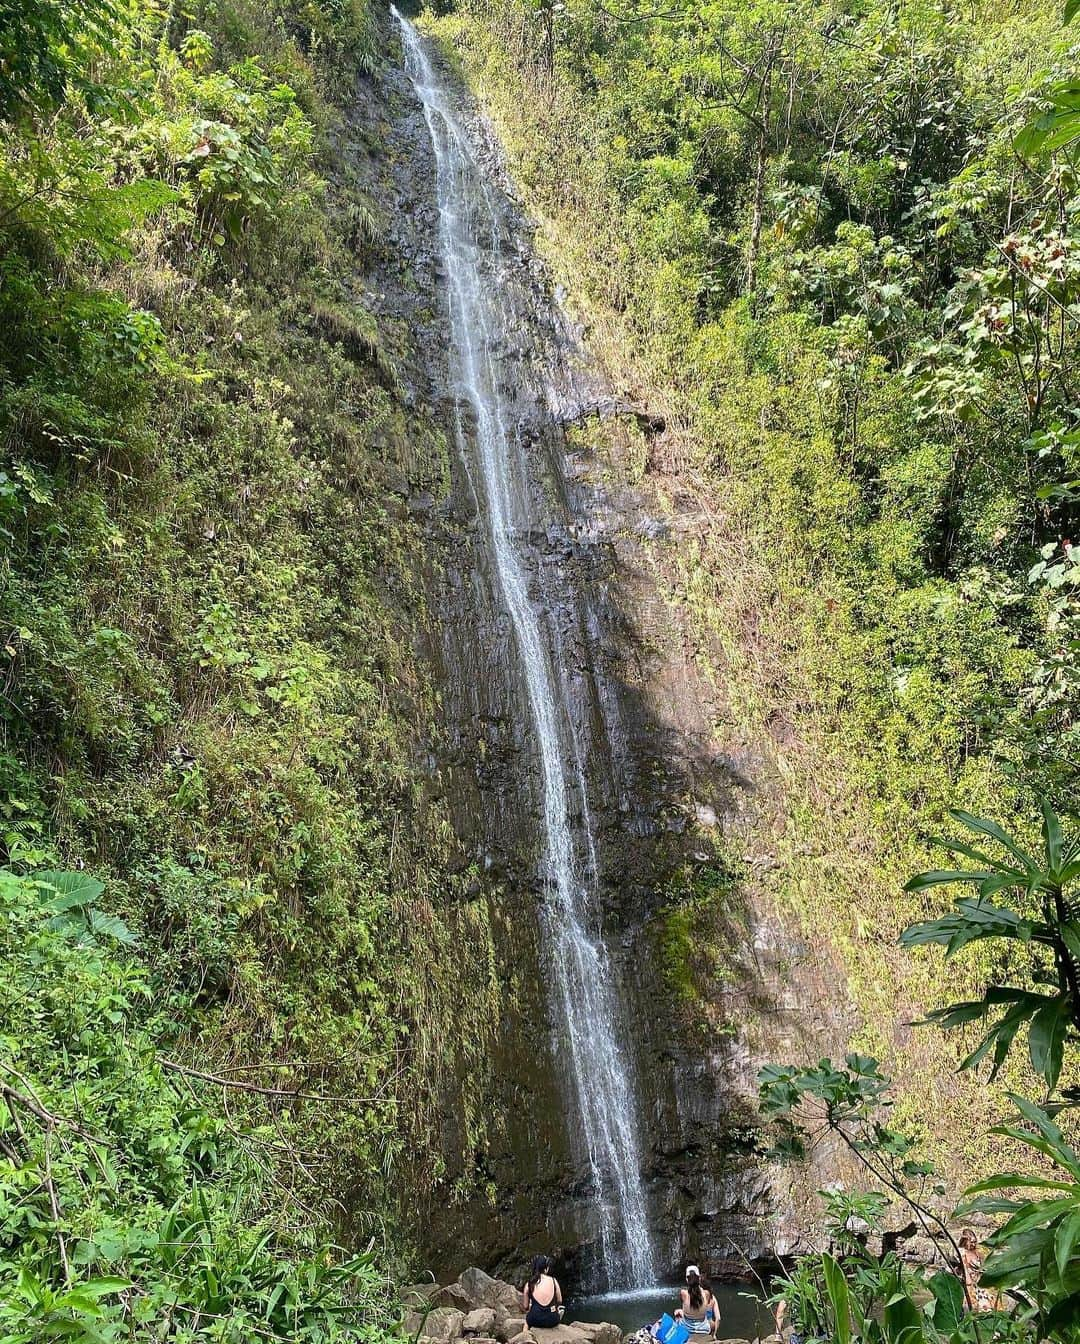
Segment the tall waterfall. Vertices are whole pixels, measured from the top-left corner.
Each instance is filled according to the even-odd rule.
[[[454,106],[454,94],[434,68],[414,27],[394,8],[402,32],[406,70],[421,101],[435,153],[440,246],[448,288],[452,371],[456,379],[456,445],[480,509],[501,602],[510,620],[530,712],[540,765],[545,941],[550,954],[554,1011],[561,1026],[558,1063],[569,1076],[568,1126],[587,1151],[599,1216],[600,1248],[609,1288],[655,1283],[655,1266],[642,1176],[633,1069],[621,1037],[619,1001],[597,923],[594,850],[584,772],[570,712],[567,677],[543,614],[530,598],[528,557],[524,542],[526,477],[521,438],[503,390],[509,374],[498,353],[513,343],[499,287],[500,260],[513,247],[498,189],[477,159]]]

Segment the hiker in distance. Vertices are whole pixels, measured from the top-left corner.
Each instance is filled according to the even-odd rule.
[[[533,1258],[529,1281],[522,1291],[521,1305],[524,1312],[527,1328],[553,1328],[560,1324],[563,1301],[561,1287],[551,1273],[551,1259],[544,1255],[538,1255]]]

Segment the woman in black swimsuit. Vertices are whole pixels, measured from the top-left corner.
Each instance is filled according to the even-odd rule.
[[[563,1302],[560,1284],[550,1273],[551,1262],[548,1256],[540,1255],[534,1257],[529,1281],[522,1292],[522,1308],[525,1314],[527,1328],[554,1328],[560,1324],[560,1308]]]

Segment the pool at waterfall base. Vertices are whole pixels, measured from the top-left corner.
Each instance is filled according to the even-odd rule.
[[[609,1322],[619,1326],[626,1334],[651,1324],[665,1312],[671,1313],[679,1304],[679,1286],[610,1292],[568,1301],[566,1321]],[[720,1313],[719,1338],[723,1340],[737,1337],[751,1340],[773,1332],[772,1315],[762,1302],[759,1289],[752,1285],[719,1284],[712,1287]]]

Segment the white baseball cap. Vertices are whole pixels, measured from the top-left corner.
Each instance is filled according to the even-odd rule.
[[[699,1267],[696,1265],[689,1265],[685,1272],[685,1276],[688,1280],[693,1274],[700,1278],[701,1274]]]

